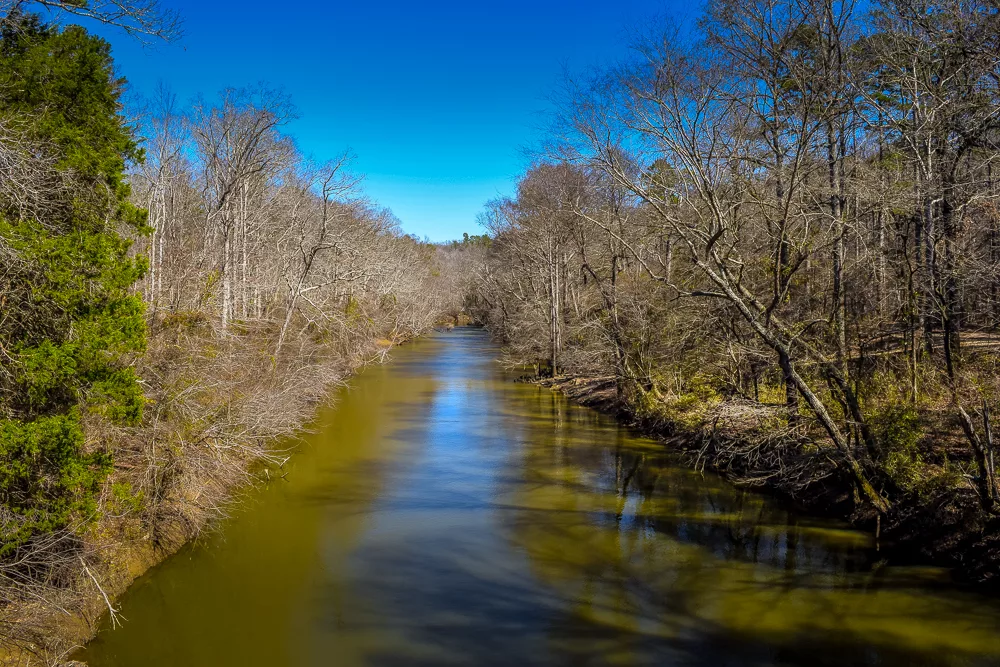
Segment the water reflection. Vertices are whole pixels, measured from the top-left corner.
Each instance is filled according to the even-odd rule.
[[[667,652],[676,663],[719,664],[961,664],[977,653],[997,651],[995,606],[934,595],[904,571],[871,570],[871,555],[865,536],[840,528],[800,522],[757,496],[737,491],[673,466],[660,450],[640,442],[605,444],[591,425],[578,422],[575,437],[566,437],[566,420],[555,414],[549,421],[534,419],[520,458],[528,483],[511,485],[509,505],[517,507],[508,523],[511,539],[529,554],[534,574],[571,603],[573,632],[558,645],[562,653],[582,648],[574,634],[607,636],[599,661],[653,664]]]
[[[799,518],[757,495],[740,491],[674,464],[662,447],[545,390],[513,383],[491,362],[495,352],[482,331],[467,329],[427,339],[398,352],[396,363],[367,371],[326,415],[294,463],[289,483],[271,487],[212,539],[195,546],[144,578],[125,599],[126,628],[105,632],[82,655],[94,665],[526,665],[1000,665],[1000,605],[941,584],[941,573],[880,567],[867,537],[837,524]]]

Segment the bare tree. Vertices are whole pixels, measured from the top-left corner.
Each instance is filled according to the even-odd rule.
[[[255,90],[229,89],[223,92],[217,105],[210,107],[204,100],[196,104],[192,119],[192,128],[208,204],[207,217],[211,231],[220,238],[222,249],[220,268],[222,284],[222,324],[225,329],[240,306],[245,317],[251,297],[248,291],[251,280],[250,250],[255,242],[258,221],[255,216],[264,207],[261,198],[268,196],[267,184],[291,164],[296,154],[291,142],[279,134],[278,129],[295,115],[287,97],[265,88]]]
[[[8,25],[7,18],[15,13],[22,13],[39,9],[47,11],[57,19],[63,15],[90,20],[123,29],[127,34],[140,39],[153,38],[169,41],[177,39],[181,36],[181,24],[179,16],[175,11],[164,9],[158,0],[0,0],[0,25]]]

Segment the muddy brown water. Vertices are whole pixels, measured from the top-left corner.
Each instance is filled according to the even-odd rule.
[[[867,536],[843,525],[790,514],[769,499],[691,472],[657,444],[548,390],[516,382],[493,361],[498,353],[483,330],[464,328],[424,338],[394,352],[394,362],[365,370],[318,415],[314,430],[287,465],[287,479],[271,481],[207,538],[187,547],[139,580],[120,602],[125,626],[105,629],[77,657],[96,667],[274,667],[456,665],[1000,665],[1000,603],[951,586],[945,571],[887,566]]]

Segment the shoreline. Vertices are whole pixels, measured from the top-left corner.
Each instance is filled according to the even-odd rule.
[[[848,487],[829,476],[801,488],[780,477],[745,479],[749,469],[731,467],[720,453],[726,451],[703,423],[697,429],[640,417],[617,397],[610,379],[563,375],[552,378],[524,377],[519,380],[561,393],[574,402],[607,415],[676,451],[683,463],[695,469],[710,470],[735,486],[762,492],[800,512],[841,520],[875,536],[880,552],[897,565],[930,565],[949,569],[957,586],[978,586],[992,595],[1000,591],[1000,563],[997,558],[1000,546],[989,534],[993,524],[978,508],[974,492],[945,494],[919,502],[896,501],[883,519],[856,505]],[[110,565],[107,571],[98,573],[100,590],[91,584],[84,604],[70,616],[55,611],[33,618],[37,644],[0,654],[0,665],[24,665],[26,658],[50,665],[83,666],[71,657],[100,630],[110,608],[137,580],[184,548],[219,520],[188,524],[167,543],[144,538],[114,541],[114,534],[101,553],[101,561]],[[227,507],[239,506],[243,494],[251,491],[264,469],[270,469],[267,458],[259,458],[249,462],[254,474],[224,489]],[[360,363],[343,370],[344,374],[331,378],[319,395],[303,397],[305,409],[312,416],[323,400],[330,400],[330,389],[361,371],[368,364]],[[285,437],[274,437],[268,445],[271,452]],[[309,426],[309,418],[298,423],[298,433]],[[390,350],[407,343],[409,339],[392,343]]]
[[[693,429],[685,425],[640,417],[627,403],[619,400],[610,379],[568,375],[553,377],[523,377],[523,381],[561,393],[575,403],[595,409],[607,415],[674,450],[686,464],[697,470],[710,470],[732,485],[768,494],[797,511],[817,516],[842,520],[874,537],[880,553],[895,564],[939,567],[948,569],[956,586],[976,587],[992,596],[1000,593],[1000,518],[982,512],[973,488],[943,489],[927,497],[912,496],[895,499],[883,517],[857,502],[848,480],[832,475],[823,475],[815,481],[802,485],[791,468],[787,474],[754,476],[753,466],[734,466],[723,445],[734,437],[730,433],[720,438],[711,425],[703,422]]]
[[[280,448],[282,442],[291,442],[308,428],[319,406],[333,400],[333,389],[342,385],[372,363],[383,363],[388,352],[412,340],[415,335],[398,340],[374,339],[366,343],[367,354],[351,359],[334,356],[309,371],[320,385],[297,396],[290,434],[287,427],[280,432],[249,434],[247,441],[256,441],[259,454],[242,460],[243,471],[237,476],[221,480],[211,479],[210,472],[202,482],[213,485],[213,507],[219,513],[190,516],[168,516],[161,525],[145,526],[141,535],[136,533],[138,519],[97,524],[93,529],[85,529],[80,548],[90,556],[89,563],[80,558],[74,584],[52,593],[65,595],[73,604],[61,605],[59,599],[11,604],[5,609],[3,620],[18,628],[19,634],[5,639],[0,648],[0,667],[34,665],[53,667],[85,667],[85,663],[74,660],[73,656],[98,634],[109,613],[117,612],[116,602],[139,579],[229,517],[228,510],[239,507],[258,484],[271,477],[267,471],[281,465],[270,457],[294,455],[294,447]],[[272,373],[281,372],[276,365]]]

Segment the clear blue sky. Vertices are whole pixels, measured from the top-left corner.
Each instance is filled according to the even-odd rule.
[[[120,33],[102,31],[112,42],[118,67],[139,94],[150,94],[162,80],[185,102],[200,93],[210,96],[226,86],[239,87],[263,82],[289,93],[301,116],[288,129],[304,152],[319,159],[331,158],[349,149],[357,155],[355,170],[366,175],[365,192],[398,215],[406,232],[439,241],[481,231],[474,222],[486,199],[510,192],[525,163],[521,149],[537,143],[545,123],[546,97],[560,81],[564,67],[577,71],[625,57],[631,34],[663,15],[688,16],[701,0],[516,0],[512,2],[264,2],[260,0],[160,0],[182,14],[185,36],[175,45],[143,47]]]

